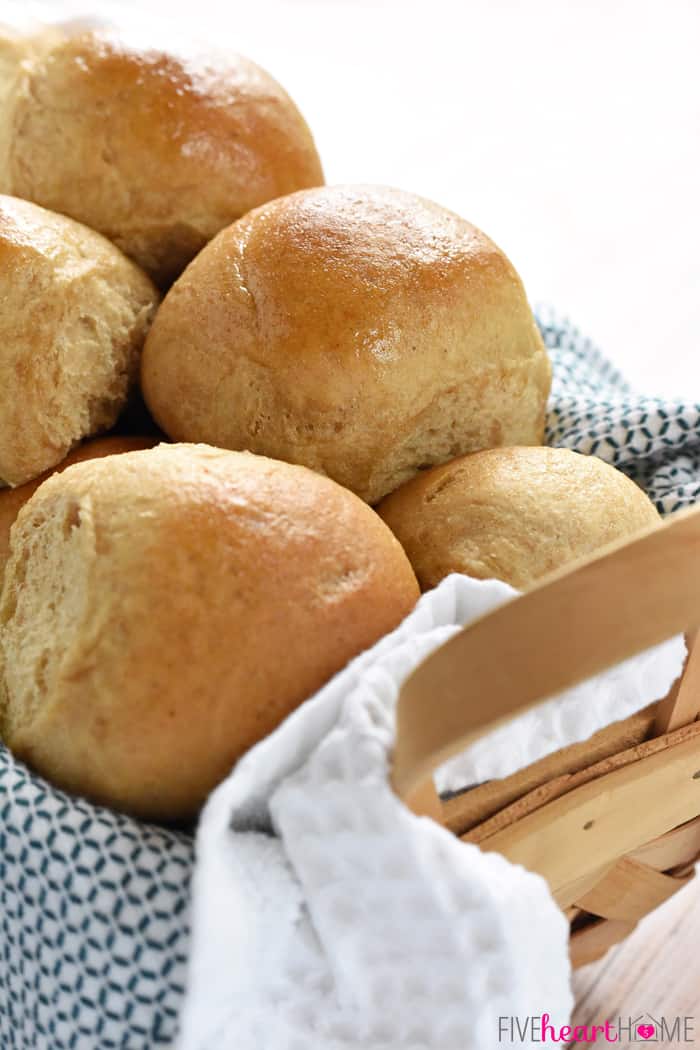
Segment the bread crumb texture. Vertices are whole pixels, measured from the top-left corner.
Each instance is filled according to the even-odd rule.
[[[106,239],[74,221],[17,198],[0,196],[0,346],[0,479],[13,486],[26,482],[59,463],[80,439],[110,427],[115,422],[137,377],[141,349],[159,297],[151,280]]]
[[[68,456],[55,467],[29,482],[14,488],[6,486],[0,489],[0,582],[10,551],[10,532],[20,510],[33,494],[41,483],[54,473],[83,460],[130,451],[149,448],[159,443],[158,439],[154,437],[124,436],[107,436],[85,441],[71,451]]]

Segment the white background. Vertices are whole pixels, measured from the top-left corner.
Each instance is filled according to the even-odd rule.
[[[172,0],[127,1],[123,6],[171,24],[179,18],[216,43],[248,54],[271,70],[295,98],[314,130],[329,182],[368,181],[389,183],[424,194],[459,211],[495,239],[518,267],[532,301],[548,300],[574,319],[645,391],[700,398],[700,6],[699,0],[528,0],[469,0],[463,3],[435,0],[195,0],[181,6]],[[47,2],[54,14],[104,8],[105,4]]]

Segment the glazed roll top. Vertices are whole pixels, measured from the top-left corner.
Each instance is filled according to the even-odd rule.
[[[203,441],[230,449],[245,449],[307,466],[331,477],[372,504],[426,467],[484,447],[541,442],[550,380],[550,364],[517,273],[503,253],[480,231],[450,211],[410,194],[379,187],[335,186],[302,191],[264,205],[223,231],[202,251],[166,296],[145,347],[142,368],[143,394],[158,423],[173,440]]]
[[[169,284],[215,232],[268,199],[323,182],[322,169],[309,128],[287,93],[268,73],[243,56],[203,49],[191,41],[172,35],[160,24],[154,39],[148,27],[54,29],[23,41],[9,41],[0,57],[0,97],[6,99],[0,118],[0,189],[70,216],[105,234],[162,285]]]

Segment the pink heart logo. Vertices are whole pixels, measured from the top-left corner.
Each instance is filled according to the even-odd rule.
[[[648,1024],[644,1024],[637,1027],[637,1035],[646,1040],[651,1039],[655,1033],[655,1029],[654,1025]]]

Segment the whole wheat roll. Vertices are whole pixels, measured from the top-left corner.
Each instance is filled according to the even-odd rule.
[[[31,497],[39,486],[52,475],[78,462],[96,458],[149,448],[158,443],[158,438],[122,436],[113,436],[87,441],[77,447],[60,463],[52,470],[45,473],[39,477],[18,487],[0,489],[0,582],[10,551],[10,532],[20,510]]]
[[[222,451],[204,446],[161,445],[157,448],[78,463],[43,483],[21,511],[13,529],[0,610],[0,703],[3,739],[22,759],[61,787],[147,819],[190,818],[238,758],[355,656],[400,622],[417,600],[418,584],[401,547],[375,512],[348,491],[308,470],[248,454]]]
[[[155,33],[151,26],[126,23],[119,28],[74,26],[56,27],[6,47],[0,67],[0,97],[5,101],[0,120],[0,189],[71,216],[103,233],[147,271],[161,286],[169,284],[212,235],[251,209],[282,194],[324,182],[322,169],[310,130],[295,104],[272,76],[244,56],[205,48],[159,24]]]
[[[333,478],[372,504],[424,468],[483,447],[541,442],[551,367],[519,278],[505,255],[479,230],[442,207],[402,191],[370,186],[334,186],[303,191],[266,204],[220,233],[196,258],[166,296],[147,341],[142,362],[142,388],[149,408],[164,431],[175,440],[198,440],[233,449],[244,449],[305,465]]]
[[[550,447],[515,447],[478,452],[425,472],[381,502],[377,511],[403,545],[423,590],[431,589],[452,571],[480,579],[497,578],[523,590],[548,573],[564,567],[617,540],[625,539],[659,522],[659,514],[645,493],[624,474],[596,457]]]
[[[0,196],[0,402],[0,482],[15,486],[31,480],[61,462],[78,441],[112,427],[124,407],[137,378],[141,348],[160,296],[147,276],[104,237],[73,220],[17,198]]]

